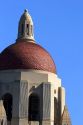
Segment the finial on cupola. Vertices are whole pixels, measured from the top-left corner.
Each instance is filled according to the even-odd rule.
[[[28,41],[31,42],[29,41],[34,42],[34,36],[33,27],[33,23],[32,19],[27,10],[26,8],[24,11],[24,12],[21,17],[19,22],[18,31],[18,36],[16,41],[18,42],[18,41],[22,39],[23,41],[23,39]]]

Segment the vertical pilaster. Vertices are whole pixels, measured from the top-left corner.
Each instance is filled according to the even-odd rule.
[[[11,89],[13,98],[13,102],[12,107],[13,105],[12,110],[12,120],[11,121],[7,121],[7,125],[19,125],[19,102],[20,88],[20,80],[17,80],[12,83],[13,88],[12,91]]]
[[[52,84],[50,83],[43,83],[43,114],[42,125],[53,125],[54,121],[54,100],[53,91],[52,93],[53,89]]]
[[[59,88],[59,92],[58,95],[59,93],[58,99],[59,103],[60,115],[61,117],[64,109],[65,103],[65,89],[62,87]]]
[[[25,81],[21,81],[20,86],[20,93],[19,106],[19,125],[28,125],[28,83]]]

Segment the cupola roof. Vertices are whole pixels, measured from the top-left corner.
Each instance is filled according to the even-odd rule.
[[[8,47],[1,52],[0,57],[0,70],[4,70],[21,69],[32,69],[46,71],[53,73],[56,73],[56,67],[52,58],[48,52],[42,47],[39,45],[35,43],[33,35],[33,23],[31,17],[26,10],[25,10],[19,22],[18,35],[18,39],[17,37],[16,43],[13,44]]]

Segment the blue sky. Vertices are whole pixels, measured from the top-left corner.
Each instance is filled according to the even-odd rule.
[[[66,102],[68,106],[72,121],[72,125],[83,125],[83,97],[83,86],[82,88],[83,80],[83,1],[81,0],[30,0],[19,0],[21,1],[13,0],[1,0],[0,3],[0,52],[6,47],[11,44],[14,43],[17,37],[18,23],[20,17],[24,10],[25,9],[27,8],[33,18],[35,30],[35,40],[50,52],[50,53],[54,59],[57,68],[57,72],[58,76],[62,79],[62,85],[65,87],[66,91]]]

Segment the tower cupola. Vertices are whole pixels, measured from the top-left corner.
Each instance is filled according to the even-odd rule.
[[[25,10],[20,19],[18,28],[18,32],[17,43],[19,40],[20,39],[28,40],[30,42],[31,39],[31,42],[34,42],[34,36],[33,27],[33,23],[32,19],[27,10]]]

